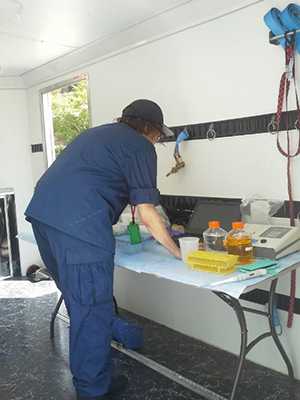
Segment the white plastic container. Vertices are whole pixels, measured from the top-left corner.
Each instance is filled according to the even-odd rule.
[[[197,237],[181,237],[183,238],[179,238],[179,242],[181,253],[182,259],[186,264],[187,256],[193,251],[195,251],[199,249],[199,238]]]
[[[225,230],[220,227],[220,222],[218,221],[209,221],[209,226],[207,230],[203,232],[204,246],[205,250],[208,251],[225,251],[224,245],[224,241],[226,237],[227,233]]]

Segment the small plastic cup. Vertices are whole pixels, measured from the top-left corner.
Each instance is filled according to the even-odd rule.
[[[179,242],[181,253],[182,259],[186,264],[187,262],[187,256],[193,251],[195,251],[199,249],[199,238],[197,237],[181,237],[183,238],[179,238]]]

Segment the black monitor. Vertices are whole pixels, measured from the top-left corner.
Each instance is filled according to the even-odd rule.
[[[186,227],[186,232],[192,235],[201,236],[204,231],[208,228],[208,222],[211,220],[219,220],[222,228],[226,230],[227,232],[231,230],[231,226],[232,222],[241,220],[241,216],[240,207],[241,201],[238,199],[227,200],[217,199],[211,199],[209,200],[199,200],[192,214]]]

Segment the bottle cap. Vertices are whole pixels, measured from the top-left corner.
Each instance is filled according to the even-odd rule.
[[[216,228],[220,228],[220,221],[213,220],[215,221],[209,221],[208,225],[209,227],[210,228],[214,228],[212,229]]]
[[[243,229],[245,225],[244,222],[240,221],[236,221],[232,223],[232,227],[234,230],[238,230]]]

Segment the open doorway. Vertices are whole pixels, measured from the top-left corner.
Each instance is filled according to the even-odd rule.
[[[90,112],[89,101],[88,78],[85,73],[71,80],[51,87],[46,89],[42,92],[42,105],[45,140],[47,167],[51,165],[56,158],[73,139],[79,134],[90,127]]]

